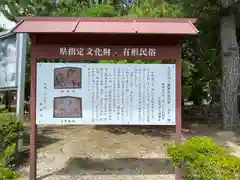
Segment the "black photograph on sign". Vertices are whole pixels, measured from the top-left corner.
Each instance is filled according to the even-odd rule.
[[[82,86],[82,70],[81,68],[73,67],[63,67],[61,68],[55,68],[54,71],[54,89],[80,89]]]

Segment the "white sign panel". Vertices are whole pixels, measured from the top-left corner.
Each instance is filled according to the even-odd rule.
[[[71,63],[38,63],[37,68],[37,124],[75,124],[120,125],[175,125],[176,121],[176,117],[175,113],[176,109],[176,97],[175,64],[93,64]]]
[[[13,35],[2,38],[0,38],[0,89],[9,88],[16,88],[17,84],[16,76],[17,60],[17,55],[16,38],[16,34],[13,34]]]

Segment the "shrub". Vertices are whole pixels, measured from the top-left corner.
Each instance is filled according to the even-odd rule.
[[[10,145],[11,146],[12,144],[17,142],[20,137],[19,132],[23,130],[23,125],[19,120],[18,122],[17,118],[15,114],[2,114],[4,115],[0,115],[0,150],[2,150]]]
[[[12,145],[17,143],[18,139],[20,138],[20,134],[19,132],[23,130],[23,125],[19,120],[18,122],[17,118],[15,114],[6,113],[8,114],[1,114],[0,117],[0,152],[1,154],[10,147],[12,147]],[[14,166],[13,162],[18,158],[18,154],[15,150],[12,153],[7,155],[4,159],[4,166],[7,167],[13,168]]]
[[[1,114],[0,117],[0,180],[17,180],[20,176],[20,174],[13,171],[12,169],[13,165],[12,163],[17,156],[16,149],[16,144],[20,136],[19,132],[23,130],[23,125],[19,120],[18,122],[17,118],[15,114]]]
[[[240,179],[240,159],[236,157],[231,155],[231,152],[227,150],[223,147],[216,144],[212,139],[205,137],[194,137],[189,139],[178,144],[172,144],[167,147],[167,153],[172,159],[174,167],[180,167],[183,173],[183,179],[188,180],[236,180]]]
[[[15,172],[11,169],[7,167],[6,166],[6,161],[8,161],[11,157],[13,153],[15,153],[16,148],[16,144],[11,144],[13,145],[9,146],[2,151],[0,155],[0,180],[16,180],[20,178],[21,177],[20,173]]]

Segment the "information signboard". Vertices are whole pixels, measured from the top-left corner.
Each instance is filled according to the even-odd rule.
[[[16,77],[17,71],[17,50],[16,39],[16,35],[15,33],[0,38],[0,89],[6,89],[16,88],[17,86],[17,75]]]
[[[74,124],[78,125],[82,124],[101,125],[176,125],[176,95],[175,64],[94,64],[72,63],[37,63],[37,100],[36,105],[37,109],[36,114],[37,124]]]

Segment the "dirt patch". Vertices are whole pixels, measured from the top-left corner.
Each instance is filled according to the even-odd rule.
[[[66,178],[80,176],[83,178],[93,177],[91,179],[98,175],[106,178],[115,179],[117,177],[139,175],[148,175],[152,177],[154,175],[161,175],[165,178],[172,179],[174,171],[170,164],[170,160],[165,156],[164,144],[169,141],[169,139],[165,139],[159,131],[159,136],[151,136],[143,133],[141,134],[135,134],[130,132],[120,133],[114,133],[101,129],[97,129],[92,126],[66,126],[56,127],[40,127],[39,129],[38,136],[46,136],[49,142],[52,138],[53,140],[52,144],[47,145],[42,138],[42,143],[46,146],[41,146],[41,142],[39,142],[38,157],[38,161],[37,165],[38,169],[38,176],[47,180],[66,176]],[[28,173],[28,167],[26,166],[21,168],[21,170],[27,177]],[[58,138],[58,142],[54,140]],[[156,133],[157,130],[152,130]]]
[[[38,131],[38,136],[45,136],[48,141],[47,145],[43,137],[39,143],[37,168],[39,180],[69,179],[74,179],[78,180],[83,179],[96,180],[94,179],[111,180],[122,179],[126,180],[130,179],[159,180],[169,180],[174,179],[174,171],[171,166],[170,161],[165,154],[164,144],[171,142],[174,138],[174,129],[170,128],[154,127],[125,127],[103,126],[99,127],[91,126],[58,126],[48,127],[40,127]],[[235,133],[227,133],[218,128],[211,128],[206,125],[200,125],[193,131],[190,130],[183,132],[186,138],[198,135],[213,137],[219,144],[226,145],[229,141],[237,147],[230,146],[236,152],[238,147],[234,141]],[[28,179],[28,166],[24,166],[20,170],[27,176],[22,179]],[[52,143],[49,142],[53,139]]]

